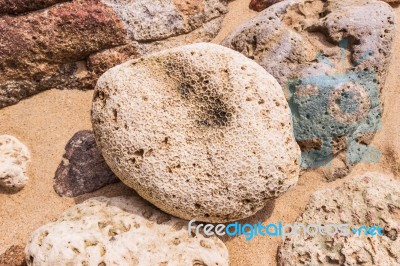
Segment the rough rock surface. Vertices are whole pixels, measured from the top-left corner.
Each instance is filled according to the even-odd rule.
[[[255,62],[234,51],[215,44],[200,43],[166,50],[138,60],[130,61],[109,70],[99,79],[95,92],[92,110],[92,122],[98,146],[110,167],[121,180],[159,208],[178,217],[213,222],[231,221],[250,216],[262,208],[267,199],[281,195],[297,182],[299,170],[299,149],[293,137],[289,109],[281,88],[274,78]]]
[[[97,147],[94,135],[92,131],[78,131],[71,139],[65,147],[65,152],[63,159],[58,168],[55,175],[54,186],[55,191],[61,196],[75,197],[87,193],[92,192],[106,185],[120,181],[114,174],[105,162],[103,157]]]
[[[134,1],[116,0],[104,0],[102,1],[76,1],[58,4],[41,10],[16,16],[5,15],[0,17],[0,70],[0,108],[16,103],[20,100],[41,91],[52,88],[67,89],[71,88],[90,89],[94,87],[98,77],[106,70],[128,59],[170,47],[194,42],[211,40],[219,31],[226,8],[222,0],[201,0],[190,3],[186,1],[174,0],[161,1],[155,0],[138,0]],[[58,1],[22,1],[12,2],[0,0],[0,5],[3,4],[6,12],[8,7],[16,12],[52,4]]]
[[[302,233],[296,234],[285,240],[278,249],[278,264],[283,266],[314,265],[400,265],[400,182],[378,173],[368,173],[351,179],[339,188],[318,191],[313,194],[305,211],[296,221],[297,223],[310,224],[348,224],[352,229],[361,226],[379,226],[383,228],[383,236],[365,236],[365,229],[360,236],[351,232],[349,236],[323,236],[319,234],[313,237],[304,237]]]
[[[0,256],[0,266],[25,266],[27,265],[25,260],[24,247],[18,245],[14,245],[9,248],[2,254]]]
[[[249,8],[259,12],[267,8],[276,3],[284,1],[285,0],[251,0],[249,7]],[[400,2],[399,0],[381,0],[383,1],[390,4],[399,4]],[[289,0],[292,1],[294,0]]]
[[[28,265],[46,266],[61,265],[186,265],[213,265],[228,266],[228,251],[222,241],[217,238],[206,238],[201,235],[188,236],[187,222],[170,216],[159,211],[138,196],[109,198],[103,197],[93,198],[73,207],[65,212],[56,222],[45,225],[34,232],[25,250]]]
[[[33,0],[35,1],[29,0],[0,0],[0,16],[4,14],[10,14],[14,15],[31,11],[34,11],[48,7],[58,3],[66,2],[69,0]]]
[[[279,3],[277,2],[281,2],[284,0],[251,0],[249,7],[251,9],[259,12],[269,7],[274,4]]]
[[[351,160],[357,162],[358,148],[364,153],[366,139],[359,140],[360,135],[368,135],[371,139],[380,126],[382,107],[379,102],[379,95],[384,85],[387,67],[391,57],[391,50],[394,34],[394,13],[391,7],[382,1],[364,0],[333,0],[329,1],[315,0],[288,0],[276,4],[261,12],[258,16],[244,24],[223,41],[223,45],[238,51],[257,62],[276,78],[285,90],[293,115],[295,136],[298,141],[309,141],[309,145],[301,145],[311,150],[318,140],[322,140],[322,152],[315,157],[329,159],[332,154],[332,145],[336,137],[344,137],[340,146],[347,147],[349,142],[353,145],[355,153]],[[338,148],[335,152],[341,152]]]
[[[30,153],[27,147],[14,137],[7,135],[0,135],[0,187],[13,190],[19,190],[23,188],[28,182],[28,178],[26,175],[26,171],[27,165],[30,160]]]

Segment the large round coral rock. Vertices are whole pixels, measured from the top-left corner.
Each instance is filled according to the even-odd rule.
[[[120,65],[106,72],[98,81],[92,106],[92,121],[98,145],[110,167],[122,181],[134,189],[143,197],[161,209],[178,217],[213,222],[221,222],[239,219],[250,216],[262,208],[268,199],[281,195],[297,182],[299,149],[293,137],[290,113],[280,84],[259,65],[239,53],[218,45],[201,43],[171,49]]]

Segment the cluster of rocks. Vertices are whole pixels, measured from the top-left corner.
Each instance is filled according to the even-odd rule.
[[[0,0],[0,69],[2,74],[0,78],[0,108],[16,103],[22,99],[47,89],[55,88],[64,89],[91,89],[95,86],[97,78],[108,69],[130,58],[139,57],[148,53],[170,47],[188,43],[211,40],[219,31],[223,17],[227,10],[224,2],[219,0],[201,0],[193,2],[177,0],[160,1],[156,0],[138,0],[134,1],[116,0],[89,1],[81,0],[68,1],[58,0],[46,0],[36,1],[22,0],[16,1]]]
[[[0,186],[8,192],[18,191],[25,187],[28,181],[28,178],[26,174],[26,169],[28,164],[30,160],[30,153],[27,147],[17,139],[15,137],[8,135],[0,135]]]
[[[334,154],[342,161],[347,137],[357,142],[356,148],[367,146],[379,126],[383,107],[378,100],[383,88],[394,35],[394,12],[388,4],[373,0],[319,0],[251,1],[252,7],[258,10],[271,6],[224,39],[223,46],[207,43],[190,43],[211,40],[219,30],[226,8],[226,2],[217,0],[180,1],[135,0],[67,1],[60,0],[14,1],[0,0],[0,108],[13,104],[26,97],[50,88],[69,88],[90,89],[95,86],[91,117],[94,132],[82,131],[75,134],[65,147],[65,153],[55,175],[54,188],[59,195],[73,197],[91,192],[119,180],[135,190],[141,197],[92,198],[67,210],[58,220],[43,226],[33,233],[25,249],[27,265],[228,265],[228,251],[220,239],[187,234],[186,220],[221,223],[246,218],[263,208],[268,200],[278,197],[295,185],[299,176],[301,152],[297,140],[303,151],[303,164],[307,155],[318,157],[326,167]],[[354,225],[385,224],[385,236],[368,241],[363,238],[318,236],[309,238],[299,234],[285,240],[277,252],[280,265],[318,265],[327,263],[346,264],[383,262],[390,266],[399,263],[398,216],[400,193],[398,183],[380,174],[366,174],[351,181],[338,189],[315,192],[306,210],[297,221],[304,223],[346,223]],[[30,158],[29,151],[12,136],[0,136],[0,185],[20,189],[26,182],[26,165]],[[345,94],[360,102],[358,112],[342,113],[341,97]],[[344,162],[342,167],[331,174],[340,177],[349,173],[350,166]],[[320,153],[306,153],[318,149]]]

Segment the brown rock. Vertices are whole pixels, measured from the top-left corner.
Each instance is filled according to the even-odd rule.
[[[396,5],[400,4],[400,0],[383,0],[383,1],[392,5]]]
[[[114,174],[105,162],[103,157],[97,147],[94,136],[93,131],[78,131],[71,139],[66,146],[63,160],[60,164],[56,172],[55,177],[54,190],[61,196],[67,196],[72,197],[95,191],[106,185],[120,181]]]
[[[127,43],[126,32],[122,23],[111,9],[101,3],[93,2],[86,2],[82,3],[74,2],[59,5],[23,16],[14,17],[6,16],[0,18],[0,69],[2,73],[0,80],[0,108],[15,103],[21,99],[43,90],[51,88],[75,88],[88,89],[95,84],[95,76],[86,72],[86,64],[84,60],[92,53]]]
[[[3,14],[18,14],[26,12],[33,11],[45,8],[58,3],[66,2],[69,0],[0,0],[0,15]]]
[[[284,0],[251,0],[249,7],[251,9],[259,12],[267,8],[272,5],[282,1]]]
[[[2,254],[0,256],[0,266],[25,266],[27,265],[25,261],[24,247],[18,245],[14,245],[9,248]]]

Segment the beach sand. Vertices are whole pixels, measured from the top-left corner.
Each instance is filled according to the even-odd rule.
[[[24,100],[17,104],[0,110],[0,134],[9,134],[16,137],[29,147],[32,154],[32,160],[28,169],[29,183],[23,190],[15,194],[7,194],[0,191],[0,254],[13,244],[25,244],[30,234],[40,226],[54,220],[69,207],[88,198],[101,195],[108,196],[127,195],[134,192],[121,183],[110,185],[93,193],[74,198],[61,198],[53,191],[53,182],[54,174],[62,158],[65,145],[77,130],[91,130],[90,111],[93,91],[65,90],[50,90]],[[398,33],[395,41],[393,57],[385,87],[381,98],[385,106],[382,130],[377,133],[372,145],[381,150],[383,157],[380,163],[374,164],[358,164],[347,178],[327,183],[317,171],[307,172],[301,176],[298,185],[277,200],[269,202],[266,208],[255,215],[240,222],[253,223],[260,221],[264,223],[293,222],[305,208],[311,193],[317,189],[334,188],[355,175],[369,171],[376,171],[394,175],[400,179],[400,59],[400,31],[398,26]],[[233,238],[224,238],[230,254],[230,265],[234,266],[269,265],[276,265],[276,252],[281,239],[276,237],[257,237],[247,242],[243,236]],[[230,13],[226,16],[221,32],[213,42],[218,43],[238,25],[258,14],[248,9],[249,0],[238,0],[230,3]],[[400,8],[396,8],[397,22],[400,26]]]

